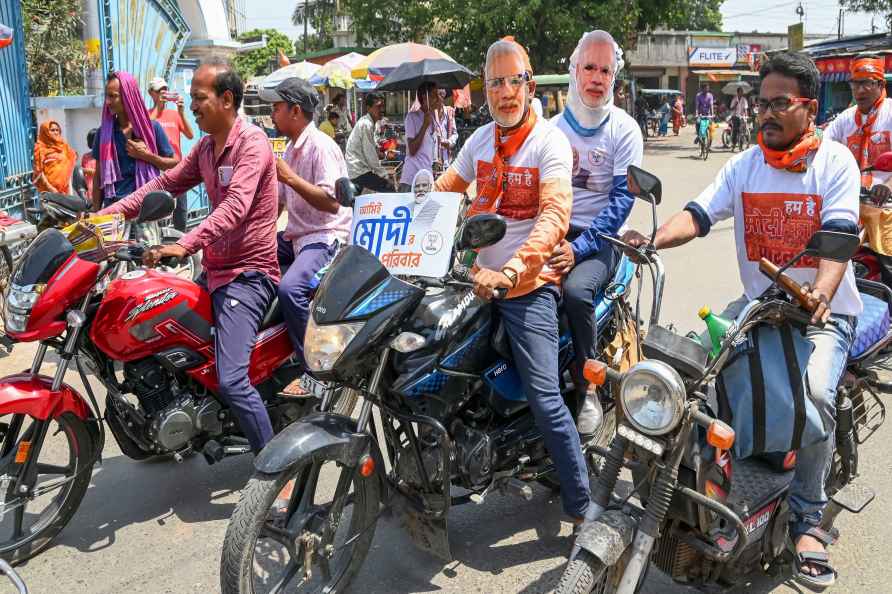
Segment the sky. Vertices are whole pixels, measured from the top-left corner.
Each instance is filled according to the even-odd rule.
[[[731,31],[785,32],[787,25],[798,22],[799,18],[794,12],[800,0],[728,0],[722,4],[723,30]],[[245,3],[247,28],[276,28],[295,40],[302,34],[302,29],[291,24],[291,15],[297,0],[267,0],[262,2],[250,1]],[[801,0],[805,13],[803,19],[806,34],[836,35],[839,6],[837,0]],[[846,36],[871,33],[871,14],[847,13],[844,19]],[[878,32],[884,28],[883,15],[877,15],[875,22]]]

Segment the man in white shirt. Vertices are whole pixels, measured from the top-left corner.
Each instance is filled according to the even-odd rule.
[[[584,398],[582,367],[587,359],[597,358],[597,326],[595,316],[595,298],[607,285],[618,261],[618,254],[611,244],[598,237],[599,233],[616,236],[626,221],[635,201],[625,184],[629,164],[642,165],[643,139],[637,122],[623,110],[613,104],[614,81],[623,64],[622,51],[606,31],[591,31],[582,37],[570,59],[570,80],[566,109],[550,120],[571,142],[573,157],[573,204],[569,233],[555,249],[549,262],[554,269],[563,274],[563,303],[572,333],[577,364],[574,376],[579,398]],[[585,440],[594,435],[601,421],[601,409],[596,397],[581,400],[576,425]]]
[[[399,188],[399,192],[409,192],[416,173],[422,170],[433,171],[434,158],[439,158],[437,149],[447,138],[446,126],[447,120],[442,110],[442,99],[436,84],[429,82],[421,84],[416,90],[416,99],[420,108],[407,113],[404,124],[407,150],[401,174]]]
[[[366,188],[376,192],[393,192],[394,188],[388,177],[387,170],[381,165],[375,135],[376,123],[382,119],[384,111],[384,99],[380,94],[372,93],[365,97],[366,114],[357,121],[347,141],[345,153],[348,174],[352,182],[361,190]]]
[[[782,265],[802,249],[810,234],[820,229],[857,233],[859,172],[850,152],[841,145],[823,140],[814,131],[819,75],[814,63],[804,54],[783,52],[773,55],[760,69],[761,86],[758,101],[760,130],[757,145],[729,160],[711,185],[658,230],[654,243],[656,249],[675,247],[707,234],[714,223],[733,217],[739,269],[745,295],[731,304],[722,316],[733,320],[749,300],[760,296],[771,284],[758,270],[758,261],[762,256]],[[851,264],[826,260],[804,261],[786,273],[802,285],[819,304],[811,322],[826,321],[825,327],[810,326],[806,335],[814,347],[807,369],[811,395],[830,433],[826,440],[799,450],[788,502],[791,513],[790,532],[798,553],[796,579],[810,587],[825,588],[834,584],[836,574],[828,561],[825,546],[832,540],[819,528],[828,499],[823,486],[830,470],[834,448],[836,391],[853,338],[855,318],[863,311]],[[650,240],[631,230],[623,238],[634,246],[645,246]],[[784,225],[773,224],[774,212],[782,213]]]
[[[738,144],[743,149],[743,143],[740,136],[749,113],[749,105],[746,96],[744,95],[742,87],[738,87],[735,98],[731,101],[730,107],[732,114],[732,153]]]
[[[557,471],[564,511],[579,525],[598,508],[591,502],[588,471],[573,418],[561,395],[558,364],[559,342],[557,311],[561,276],[546,261],[567,230],[572,203],[570,145],[563,134],[533,112],[530,103],[535,87],[527,51],[510,37],[494,42],[488,50],[484,70],[487,103],[494,121],[477,129],[463,146],[457,158],[435,184],[437,191],[464,192],[473,180],[477,182],[477,194],[466,216],[493,211],[504,217],[508,230],[498,243],[479,250],[474,269],[475,294],[484,299],[492,298],[496,289],[507,289],[506,298],[493,301],[510,340],[513,358],[526,398]]]
[[[879,203],[892,196],[892,174],[878,171],[872,172],[866,171],[882,153],[892,151],[892,100],[887,98],[884,68],[884,59],[873,54],[860,54],[852,61],[850,87],[856,104],[838,115],[826,128],[825,137],[846,145],[851,151],[862,172],[862,186],[870,188],[872,197]]]

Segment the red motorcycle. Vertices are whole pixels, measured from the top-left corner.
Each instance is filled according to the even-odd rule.
[[[881,203],[873,199],[869,188],[862,187],[860,194],[860,208],[862,245],[852,260],[856,277],[890,285],[890,276],[892,276],[892,246],[887,229],[892,225],[892,199],[888,199]],[[892,151],[879,156],[871,167],[867,168],[866,171],[892,172]]]
[[[178,461],[191,452],[202,451],[209,463],[251,450],[232,413],[218,396],[210,296],[204,287],[174,274],[140,268],[116,275],[119,262],[141,262],[144,246],[131,240],[90,252],[78,251],[64,233],[54,227],[38,234],[15,267],[6,303],[6,331],[13,342],[40,342],[30,370],[0,379],[0,556],[16,564],[42,551],[73,517],[90,482],[92,467],[102,454],[107,424],[124,455],[137,460],[168,453]],[[252,355],[249,376],[265,401],[275,432],[304,415],[316,402],[315,398],[289,398],[281,390],[299,375],[291,359],[293,349],[276,300],[262,323]],[[170,215],[174,200],[164,192],[147,195],[138,221],[154,221]],[[89,371],[107,391],[103,415],[87,376]],[[53,376],[40,374],[50,348],[58,352],[58,365]],[[64,381],[72,363],[85,387],[86,397]],[[102,245],[99,230],[95,229],[97,242]]]

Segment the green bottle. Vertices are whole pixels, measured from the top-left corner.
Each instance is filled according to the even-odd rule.
[[[722,346],[722,341],[728,329],[732,324],[732,322],[712,313],[708,306],[704,306],[698,311],[698,316],[706,323],[711,342],[711,355],[714,357],[718,356]]]

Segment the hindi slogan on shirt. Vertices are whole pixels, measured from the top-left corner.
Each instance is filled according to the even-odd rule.
[[[753,193],[743,192],[742,199],[744,222],[744,237],[748,261],[758,261],[763,256],[777,265],[783,265],[804,249],[811,236],[821,228],[821,209],[823,200],[821,196],[808,194],[768,193]],[[816,268],[817,260],[812,257],[805,257],[796,264],[795,268]]]
[[[447,273],[451,264],[452,248],[462,196],[456,193],[432,192],[420,204],[416,202],[414,194],[406,193],[369,194],[356,197],[350,240],[350,244],[363,247],[378,258],[391,274],[433,277],[442,277]]]

